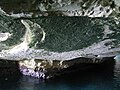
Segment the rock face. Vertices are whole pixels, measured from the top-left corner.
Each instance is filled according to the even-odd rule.
[[[71,67],[81,66],[79,68],[84,69],[87,67],[86,65],[92,63],[97,64],[101,63],[105,61],[104,58],[109,57],[113,57],[120,53],[120,48],[119,44],[120,44],[119,38],[120,30],[119,32],[120,26],[119,20],[116,20],[112,18],[101,18],[79,17],[46,17],[32,18],[34,19],[28,18],[14,18],[1,14],[1,43],[0,41],[1,47],[0,58],[3,59],[15,60],[19,60],[19,68],[23,75],[26,75],[39,78],[46,79],[50,78],[59,74],[65,73],[75,69]],[[83,65],[78,65],[81,63],[85,63],[85,67],[82,66]],[[82,58],[80,59],[75,59],[77,58]],[[85,58],[90,58],[88,59],[83,59]]]
[[[120,14],[120,8],[119,3],[115,0],[61,0],[55,1],[57,0],[23,0],[10,0],[12,1],[5,0],[1,0],[0,3],[1,8],[0,11],[0,59],[18,60],[19,62],[20,69],[23,74],[40,78],[48,78],[54,76],[51,72],[58,72],[62,69],[64,72],[64,68],[75,66],[70,62],[77,58],[89,58],[88,60],[83,59],[75,60],[75,63],[84,62],[94,63],[103,62],[100,60],[104,60],[104,58],[114,57],[120,53],[120,22],[119,18]],[[67,16],[74,16],[72,17],[65,17]],[[78,16],[80,17],[73,17]]]
[[[2,15],[1,16],[1,27],[0,25],[1,31],[1,35],[7,33],[11,34],[10,35],[6,40],[0,42],[1,47],[0,58],[5,59],[15,60],[32,59],[56,60],[68,60],[81,57],[94,58],[112,57],[118,54],[119,54],[120,46],[119,47],[120,42],[119,39],[120,33],[119,28],[120,30],[120,25],[119,20],[115,20],[112,18],[99,18],[79,17],[41,17],[33,19],[27,18],[26,20],[25,18],[21,19],[17,19],[10,17]],[[1,38],[5,38],[2,35]]]
[[[19,61],[19,67],[20,71],[23,75],[30,76],[37,78],[44,79],[50,79],[58,76],[70,74],[72,72],[73,74],[78,71],[80,72],[82,71],[91,70],[95,68],[95,69],[100,68],[106,68],[106,65],[108,68],[110,64],[111,66],[109,67],[112,67],[113,62],[114,64],[114,59],[112,58],[108,58],[100,59],[102,60],[97,59],[93,61],[92,59],[86,58],[77,58],[75,59],[66,61],[56,60],[39,60],[41,59],[36,60],[32,59],[33,60],[25,60]]]
[[[14,16],[20,17],[21,16],[30,16],[37,17],[42,15],[44,16],[48,15],[53,16],[53,15],[58,16],[64,16],[62,15],[69,16],[81,16],[98,17],[108,17],[110,16],[119,18],[120,8],[119,0],[89,0],[39,0],[41,1],[37,0],[14,0],[10,1],[6,0],[1,0],[0,3],[1,8],[6,12],[11,15]]]

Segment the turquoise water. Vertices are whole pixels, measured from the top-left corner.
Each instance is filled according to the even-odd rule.
[[[11,78],[7,77],[6,79],[0,79],[0,90],[120,90],[120,66],[119,61],[117,64],[111,63],[113,64],[108,64],[105,66],[101,68],[102,67],[98,67],[90,70],[75,72],[77,73],[72,73],[68,75],[64,75],[50,80],[44,81],[34,78],[25,76],[21,76],[17,77],[11,76]]]

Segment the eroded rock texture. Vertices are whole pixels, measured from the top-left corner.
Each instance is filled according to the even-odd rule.
[[[74,62],[82,62],[96,63],[101,62],[107,57],[114,57],[120,53],[120,19],[119,21],[120,13],[120,7],[119,0],[10,0],[12,1],[5,0],[1,0],[0,3],[1,8],[0,9],[0,59],[19,60],[20,68],[21,72],[25,75],[35,76],[40,78],[48,78],[55,75],[50,73],[46,76],[50,70],[52,72],[61,70],[61,69],[73,66],[73,64],[69,63],[72,60],[78,58],[89,58],[87,61],[83,59],[78,60]],[[71,17],[65,17],[67,16],[73,16]],[[78,16],[80,17],[73,17]],[[20,60],[26,60],[25,61]],[[90,58],[90,62],[89,61]]]

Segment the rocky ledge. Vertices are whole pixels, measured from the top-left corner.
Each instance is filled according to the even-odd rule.
[[[25,60],[19,61],[19,67],[20,71],[23,75],[30,76],[42,79],[50,79],[61,75],[68,74],[78,71],[84,71],[90,69],[92,69],[98,67],[102,68],[107,66],[106,65],[106,64],[110,64],[112,62],[113,64],[114,60],[113,58],[94,59],[93,61],[93,59],[83,58],[75,58],[77,59],[69,60],[62,61],[60,60],[34,60],[35,59],[29,60]]]
[[[111,61],[110,59],[106,59],[106,56],[110,58],[120,54],[120,25],[119,14],[120,10],[119,5],[116,5],[113,0],[106,0],[106,3],[103,2],[104,0],[97,2],[97,0],[91,0],[91,2],[84,0],[80,0],[82,5],[80,9],[76,11],[78,15],[70,14],[73,10],[63,11],[64,7],[61,7],[54,9],[62,12],[59,13],[65,17],[51,17],[46,15],[46,17],[41,17],[41,15],[38,15],[38,17],[34,17],[34,13],[31,15],[30,13],[26,14],[30,17],[28,17],[23,13],[25,9],[21,10],[16,14],[14,14],[16,10],[12,9],[7,12],[4,6],[5,5],[2,1],[1,7],[3,5],[0,10],[0,59],[4,59],[5,61],[0,60],[2,62],[1,69],[1,73],[13,72],[17,70],[19,73],[19,69],[22,74],[39,78],[47,79],[58,75],[78,70],[84,70],[94,66],[97,66],[106,64],[106,61]],[[72,2],[69,6],[61,2],[63,6],[67,7],[71,7],[78,4]],[[39,8],[38,12],[49,12],[49,10],[42,11],[40,7]],[[65,14],[68,16],[81,16],[79,17],[66,17],[63,15]],[[19,60],[15,64],[11,64],[11,62],[15,62],[15,60]],[[50,13],[56,13],[52,8]],[[6,62],[5,58],[11,60]],[[39,4],[34,6],[39,6],[43,3]],[[7,68],[6,71],[3,70],[3,68]],[[94,18],[98,16],[100,18]],[[102,5],[105,4],[107,3],[107,5]],[[8,63],[4,64],[3,62]],[[5,10],[6,12],[2,11]],[[57,16],[56,14],[53,15]],[[17,0],[12,0],[15,1]]]
[[[10,75],[11,78],[15,76],[15,77],[19,76],[24,75],[37,78],[39,79],[43,79],[43,80],[55,78],[63,75],[68,75],[72,73],[74,75],[75,72],[77,72],[81,73],[85,71],[85,72],[90,70],[94,70],[95,69],[99,71],[99,69],[104,68],[102,69],[108,68],[113,66],[114,65],[110,65],[115,63],[115,60],[112,58],[93,59],[87,58],[75,58],[77,59],[67,60],[62,60],[64,61],[58,60],[42,60],[38,59],[26,60],[16,61],[6,60],[2,60],[1,58],[0,63],[0,77],[6,80],[7,80]]]

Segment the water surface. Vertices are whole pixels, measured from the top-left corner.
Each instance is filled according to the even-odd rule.
[[[19,76],[17,77],[11,76],[11,79],[9,75],[8,77],[3,79],[2,77],[0,80],[0,90],[119,90],[120,88],[120,64],[118,60],[117,63],[114,64],[114,63],[107,64],[105,67],[99,67],[88,70],[76,72],[77,73],[72,73],[68,75],[64,75],[50,80],[45,81],[30,77],[26,76]]]

